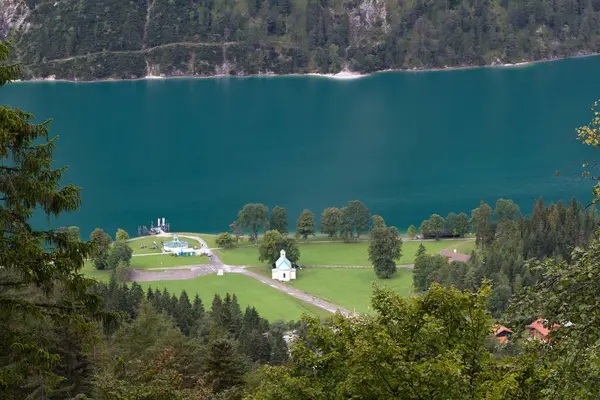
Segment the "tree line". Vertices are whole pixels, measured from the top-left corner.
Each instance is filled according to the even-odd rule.
[[[562,57],[598,51],[600,29],[599,18],[600,3],[596,0],[585,2],[566,0],[549,3],[541,0],[525,1],[476,0],[396,2],[356,0],[322,0],[311,2],[296,2],[288,0],[242,1],[223,0],[205,1],[173,1],[164,0],[123,2],[112,0],[94,2],[27,0],[27,21],[15,33],[16,59],[26,64],[26,76],[55,76],[66,79],[137,78],[147,75],[149,65],[152,72],[173,75],[253,74],[271,72],[278,74],[317,72],[338,72],[345,67],[362,73],[393,68],[442,68],[448,66],[480,65]],[[0,41],[10,34],[0,20]],[[73,57],[60,63],[51,60]]]
[[[541,260],[551,257],[561,260],[570,260],[573,250],[578,247],[586,247],[599,225],[600,221],[593,208],[586,209],[575,198],[566,204],[559,202],[548,205],[540,198],[534,204],[532,213],[527,216],[521,215],[519,207],[511,200],[499,199],[494,210],[484,201],[471,212],[471,221],[479,251],[473,253],[468,262],[453,261],[449,264],[446,257],[438,255],[428,255],[423,251],[418,252],[415,262],[413,281],[414,287],[419,291],[426,291],[433,282],[446,286],[453,286],[460,289],[477,289],[486,278],[494,284],[489,306],[496,315],[505,310],[512,296],[519,293],[525,287],[535,285],[541,276],[541,271],[529,268],[527,261],[533,259]]]
[[[281,250],[285,250],[287,259],[296,267],[300,257],[300,251],[296,238],[302,238],[306,241],[309,235],[315,235],[315,214],[309,210],[303,210],[296,222],[296,237],[291,237],[288,233],[288,218],[286,209],[278,206],[272,210],[270,218],[268,208],[262,204],[247,204],[238,212],[238,219],[230,225],[231,234],[225,231],[217,236],[216,242],[219,247],[228,248],[238,246],[245,232],[248,232],[249,240],[259,247],[259,260],[273,266],[278,258]],[[348,201],[346,206],[341,208],[329,207],[322,212],[320,223],[320,231],[331,239],[338,236],[346,242],[360,239],[360,235],[370,233],[369,258],[373,264],[377,276],[384,278],[390,278],[396,271],[396,261],[400,259],[402,242],[399,231],[393,226],[388,227],[382,217],[377,215],[372,216],[368,208],[358,200]],[[264,233],[262,240],[258,244],[258,236],[261,229]]]
[[[238,219],[229,225],[229,232],[222,232],[217,239],[217,244],[221,247],[229,248],[239,244],[243,240],[244,234],[248,233],[248,240],[258,246],[259,233],[274,230],[284,235],[288,235],[289,231],[287,210],[279,206],[274,207],[269,217],[269,208],[263,204],[245,204],[238,214]],[[325,209],[321,215],[320,224],[320,232],[331,238],[339,237],[347,241],[360,240],[360,236],[368,233],[372,223],[370,210],[359,200],[348,201],[347,206],[339,208],[333,207]],[[308,236],[314,236],[317,232],[315,220],[315,215],[312,211],[305,209],[301,213],[296,222],[296,236],[307,240]]]

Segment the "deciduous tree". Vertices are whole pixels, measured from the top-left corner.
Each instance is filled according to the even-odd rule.
[[[315,215],[310,211],[305,209],[302,212],[296,223],[296,234],[302,237],[306,240],[309,235],[314,235],[315,231]]]
[[[221,248],[232,248],[236,242],[234,238],[228,233],[227,232],[223,232],[217,236],[216,241],[217,246]]]
[[[129,245],[125,242],[115,242],[111,247],[108,258],[108,268],[115,269],[120,262],[124,262],[129,267],[133,252],[133,251]]]
[[[357,200],[353,200],[348,203],[344,211],[347,215],[346,217],[352,225],[352,229],[356,231],[357,237],[360,240],[360,234],[368,232],[370,219],[370,213],[367,207],[361,202]]]
[[[482,251],[486,247],[487,243],[491,238],[491,234],[492,230],[491,225],[492,210],[490,206],[482,200],[479,207],[472,210],[471,215],[471,219],[472,223],[476,236],[476,241],[477,245],[481,246]]]
[[[416,227],[412,224],[411,224],[408,229],[407,232],[407,236],[408,234],[409,238],[414,239],[417,235]]]
[[[112,241],[109,235],[105,233],[102,229],[97,228],[90,234],[90,238],[93,244],[92,251],[90,255],[96,269],[102,270],[108,268],[108,259],[110,247]]]
[[[347,207],[342,207],[340,210],[340,236],[344,239],[345,243],[353,239],[353,225],[352,221],[351,216]]]
[[[331,207],[324,210],[321,216],[320,223],[320,232],[327,235],[331,238],[335,236],[340,228],[341,224],[341,212],[339,208]]]
[[[235,238],[236,247],[239,247],[239,242],[244,240],[243,239],[244,233],[243,228],[239,225],[237,221],[233,221],[229,226],[230,231],[233,235]]]
[[[371,229],[382,228],[386,226],[384,219],[380,216],[378,215],[374,215],[370,218],[372,219]]]
[[[377,276],[381,278],[390,278],[396,271],[396,266],[395,262],[400,259],[401,255],[402,240],[400,239],[398,230],[393,226],[389,227],[380,227],[374,228],[371,232],[371,239],[368,250],[369,258],[373,265]]]
[[[271,213],[270,228],[272,230],[276,230],[283,234],[288,234],[288,217],[286,209],[278,206],[273,208]]]
[[[268,229],[269,225],[269,215],[268,208],[262,204],[254,204],[250,203],[245,205],[239,212],[237,222],[239,226],[249,231],[249,235],[257,246],[259,231]]]
[[[438,239],[444,228],[444,222],[445,224],[444,218],[437,214],[432,214],[429,220],[429,228],[430,234],[434,236]]]
[[[115,235],[116,241],[123,242],[128,240],[129,238],[129,234],[124,230],[120,228],[119,228],[116,233],[116,237]]]
[[[430,230],[430,221],[428,220],[424,220],[421,224],[419,230],[421,234],[423,237],[431,235]]]
[[[288,236],[284,236],[278,231],[272,230],[266,232],[259,246],[259,261],[268,263],[269,265],[273,265],[280,256],[280,250],[286,250],[286,258],[293,264],[297,263],[300,257],[300,252],[295,238]]]
[[[511,200],[501,199],[496,200],[496,206],[494,210],[494,216],[498,221],[502,221],[515,220],[521,215],[519,206]]]
[[[315,318],[304,317],[307,330],[306,337],[298,339],[292,347],[290,364],[282,367],[263,367],[259,387],[247,397],[255,400],[276,399],[344,399],[353,398],[418,400],[423,399],[503,399],[509,391],[515,398],[526,398],[524,394],[532,391],[529,375],[534,367],[495,359],[484,344],[491,333],[492,321],[486,310],[486,303],[491,291],[487,284],[477,294],[434,286],[421,297],[402,298],[391,290],[376,288],[372,300],[376,316],[362,315],[358,318],[347,318],[337,314],[327,325]]]
[[[457,233],[460,237],[464,237],[465,235],[469,233],[469,221],[468,216],[464,213],[460,213],[456,219],[455,226]]]

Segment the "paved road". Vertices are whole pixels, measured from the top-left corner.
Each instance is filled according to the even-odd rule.
[[[149,268],[143,269],[134,269],[130,270],[128,277],[129,280],[139,282],[146,281],[179,280],[192,279],[202,275],[212,274],[216,272],[213,266],[209,264],[201,264],[197,265],[194,265],[175,267]]]
[[[338,311],[346,316],[352,314],[350,311],[329,302],[307,294],[306,293],[261,275],[239,267],[236,268],[241,271],[233,271],[231,272],[244,274],[285,293],[330,312],[334,313]]]

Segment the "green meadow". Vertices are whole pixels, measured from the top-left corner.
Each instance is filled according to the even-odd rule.
[[[134,254],[161,254],[161,240],[165,242],[172,240],[172,237],[166,237],[148,236],[146,237],[136,238],[128,241],[129,246],[133,249]],[[180,237],[180,241],[186,241],[190,247],[194,247],[201,248],[201,243],[194,239]],[[153,242],[156,242],[158,249],[151,249]],[[141,248],[142,245],[148,246],[145,248]]]
[[[301,241],[299,245],[300,251],[299,265],[322,266],[367,266],[372,264],[368,259],[368,242],[346,243],[337,241],[329,243],[305,243]],[[257,266],[262,265],[258,259],[258,248],[254,246],[218,250],[219,257],[224,264]],[[474,248],[475,244],[474,240],[441,240],[437,241],[422,241],[429,254],[434,254],[446,249],[455,249],[460,253],[469,254]],[[402,255],[397,264],[412,264],[421,241],[413,240],[405,240],[402,246]]]
[[[144,288],[150,287],[162,289],[166,288],[170,293],[179,295],[184,289],[192,299],[197,294],[201,297],[206,309],[210,307],[214,294],[223,296],[227,293],[236,294],[239,303],[243,310],[249,305],[255,307],[262,316],[270,321],[281,320],[298,320],[304,314],[321,317],[331,316],[329,312],[295,298],[268,286],[250,277],[238,274],[225,274],[224,276],[210,275],[201,276],[195,279],[185,280],[147,282],[138,282]]]
[[[358,269],[350,268],[305,268],[297,271],[297,279],[288,283],[290,286],[350,310],[362,313],[371,313],[371,297],[374,283],[380,287],[387,287],[404,297],[412,295],[412,269],[399,267],[397,273],[390,279],[379,279],[371,268]],[[271,278],[271,267],[251,267],[250,270]]]

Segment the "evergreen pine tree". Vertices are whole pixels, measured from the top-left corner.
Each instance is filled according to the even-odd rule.
[[[233,337],[237,339],[240,335],[242,322],[242,314],[237,298],[237,297],[234,293],[231,298],[230,311],[230,319],[228,328]]]
[[[221,297],[217,294],[215,294],[213,298],[210,315],[212,320],[214,324],[221,325],[221,316],[222,312],[223,304]]]
[[[202,301],[198,294],[196,294],[194,300],[192,307],[192,313],[195,321],[201,320],[204,317],[205,311]]]
[[[162,295],[160,298],[160,302],[159,311],[166,312],[164,313],[171,314],[169,313],[170,307],[170,302],[171,296],[166,287],[163,290]]]
[[[181,330],[184,335],[188,336],[192,329],[194,322],[194,318],[190,301],[186,291],[185,290],[181,292],[177,305],[176,316],[175,316],[177,324]]]
[[[242,385],[244,381],[243,376],[246,371],[245,364],[236,350],[233,342],[227,339],[216,339],[210,343],[206,360],[205,365],[206,378],[212,385],[214,392],[218,393],[231,388]]]
[[[288,361],[289,357],[288,348],[286,343],[283,337],[284,332],[280,329],[272,329],[270,336],[271,345],[270,364],[275,365],[280,365],[284,364]]]
[[[419,257],[421,255],[426,254],[426,249],[423,244],[422,242],[421,242],[416,253],[416,257]]]
[[[146,295],[146,297],[150,302],[152,301],[154,296],[154,291],[153,293],[152,287],[148,287]]]
[[[136,282],[134,282],[131,287],[129,294],[130,298],[131,309],[131,313],[130,315],[132,319],[136,319],[140,305],[144,297],[144,293],[142,287]]]

